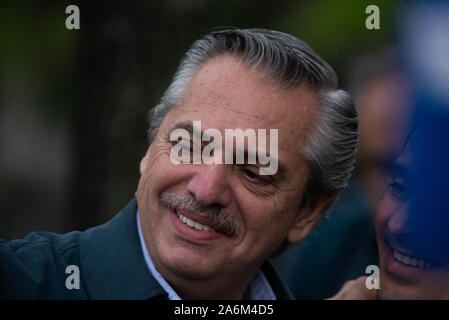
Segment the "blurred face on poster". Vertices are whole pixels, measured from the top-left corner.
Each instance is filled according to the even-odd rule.
[[[388,188],[378,206],[375,219],[376,234],[379,248],[380,270],[380,283],[379,298],[384,299],[449,299],[449,266],[448,253],[443,253],[446,246],[440,242],[442,233],[447,233],[443,226],[447,220],[444,216],[447,212],[431,215],[427,212],[418,213],[421,217],[417,217],[415,213],[410,210],[416,198],[422,196],[416,192],[418,181],[412,169],[413,160],[416,155],[413,151],[413,143],[417,133],[412,133],[402,153],[392,165],[390,170]],[[428,225],[431,229],[424,225],[416,222],[426,217],[431,220]]]

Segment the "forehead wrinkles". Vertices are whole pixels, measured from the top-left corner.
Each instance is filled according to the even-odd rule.
[[[212,59],[200,68],[188,85],[181,101],[180,105],[188,105],[200,111],[204,111],[204,105],[208,108],[217,108],[255,119],[260,119],[265,112],[268,105],[266,100],[273,99],[273,93],[279,90],[276,85],[268,86],[260,81],[261,75],[256,72],[250,70],[240,63],[236,58],[229,56],[221,56]],[[281,99],[280,95],[277,99]]]
[[[187,107],[188,110],[201,116],[209,114],[213,120],[216,112],[225,111],[225,115],[221,115],[220,123],[226,122],[226,117],[230,120],[226,127],[233,128],[239,126],[243,129],[248,128],[278,129],[281,141],[293,135],[299,141],[316,118],[317,95],[315,90],[305,85],[294,88],[285,89],[265,77],[258,70],[250,70],[236,58],[228,55],[213,58],[201,67],[189,83],[178,107]]]

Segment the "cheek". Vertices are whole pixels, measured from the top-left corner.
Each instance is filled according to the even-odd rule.
[[[246,224],[247,232],[246,238],[255,246],[264,246],[271,249],[276,249],[286,236],[291,222],[292,210],[285,206],[285,202],[280,200],[279,197],[268,198],[262,198],[243,192],[236,192],[239,195],[238,202]]]
[[[386,201],[385,196],[384,196],[379,203],[376,209],[374,222],[375,226],[376,236],[379,241],[379,235],[382,227],[386,222],[386,210],[387,208],[385,203]]]
[[[178,165],[173,164],[170,159],[170,148],[165,146],[153,149],[149,156],[146,167],[140,178],[136,195],[139,205],[139,209],[143,209],[148,203],[149,205],[158,203],[161,192],[169,188],[181,183],[188,177],[189,173],[187,166],[182,164]]]
[[[376,233],[378,237],[382,230],[386,225],[394,210],[392,201],[390,196],[387,192],[381,199],[377,207],[375,217],[375,225]]]
[[[375,218],[375,225],[376,231],[380,230],[385,227],[392,218],[398,216],[396,215],[401,214],[406,209],[406,205],[402,202],[394,198],[394,196],[389,193],[386,193],[381,200],[377,208]]]

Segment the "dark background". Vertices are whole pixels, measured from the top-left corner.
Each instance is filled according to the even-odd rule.
[[[344,88],[348,87],[348,67],[354,59],[384,46],[390,39],[392,1],[356,1],[350,0],[296,1],[280,0],[268,2],[261,1],[185,0],[116,2],[112,1],[7,1],[0,3],[0,238],[7,240],[22,237],[35,230],[63,233],[73,230],[82,230],[105,222],[115,215],[134,195],[139,177],[139,162],[147,150],[147,112],[156,103],[168,85],[182,55],[203,32],[216,26],[259,27],[273,29],[293,34],[306,41],[335,68]],[[381,11],[381,30],[367,30],[365,26],[365,7],[370,4],[378,5]],[[65,7],[74,3],[80,8],[81,30],[67,30]]]

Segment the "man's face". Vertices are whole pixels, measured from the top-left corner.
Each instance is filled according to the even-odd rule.
[[[384,299],[449,299],[449,267],[447,262],[440,261],[430,252],[432,248],[420,246],[425,240],[427,244],[433,235],[423,234],[423,230],[411,222],[409,212],[411,198],[418,195],[413,192],[413,180],[410,168],[412,154],[409,143],[393,166],[388,189],[381,201],[376,212],[375,223],[376,233],[379,250],[380,266],[380,283],[379,298]]]
[[[299,241],[307,234],[316,218],[315,210],[299,212],[300,203],[308,171],[300,155],[306,136],[315,118],[316,92],[304,86],[290,90],[283,89],[262,77],[258,71],[251,71],[232,56],[219,56],[209,61],[200,68],[188,86],[180,102],[165,118],[155,139],[141,163],[141,177],[136,194],[145,240],[157,269],[169,280],[176,277],[181,278],[207,280],[219,277],[223,279],[236,279],[255,272],[262,262],[274,252],[286,238],[292,242]],[[240,164],[173,164],[170,158],[170,149],[174,146],[169,137],[172,130],[194,120],[201,121],[202,130],[217,128],[225,139],[225,129],[267,129],[279,129],[278,158],[279,170],[273,176],[259,176],[258,165]],[[193,210],[178,209],[179,213],[193,221],[217,230],[198,230],[180,220],[175,210],[161,201],[164,196],[179,196],[193,199],[203,206],[219,208],[224,216],[238,227],[238,232],[233,235]]]

